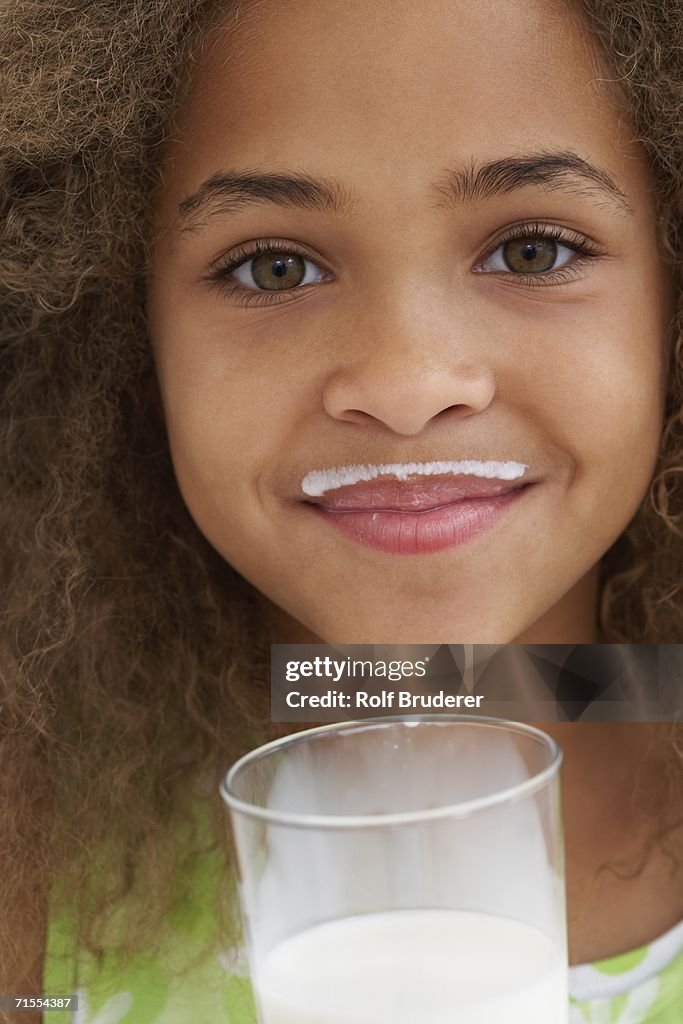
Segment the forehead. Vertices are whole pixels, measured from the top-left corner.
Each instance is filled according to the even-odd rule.
[[[627,121],[607,84],[586,26],[569,0],[372,0],[287,0],[259,0],[242,4],[213,27],[197,60],[190,91],[178,115],[178,141],[172,153],[179,190],[189,192],[222,166],[304,168],[368,189],[368,169],[384,200],[433,181],[438,168],[472,160],[494,160],[514,153],[575,150],[584,158],[612,169],[627,188],[643,182],[643,159],[632,145]]]

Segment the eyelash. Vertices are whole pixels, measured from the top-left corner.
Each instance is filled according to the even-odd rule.
[[[529,287],[545,287],[565,283],[575,277],[580,268],[604,255],[603,251],[586,237],[568,229],[537,223],[526,223],[509,229],[486,254],[477,266],[473,268],[475,272],[501,274]],[[297,255],[310,262],[314,262],[309,255],[293,243],[280,240],[264,240],[247,244],[228,256],[219,258],[213,265],[206,278],[209,284],[243,306],[273,305],[288,301],[295,295],[313,286],[307,285],[276,291],[249,289],[230,282],[230,274],[243,264],[265,253],[276,252]],[[559,242],[576,253],[576,258],[572,262],[557,270],[530,274],[496,271],[483,271],[479,269],[494,253],[508,242],[527,238]]]
[[[583,266],[604,256],[605,252],[595,243],[585,236],[571,230],[554,225],[545,225],[537,222],[513,226],[491,247],[475,269],[478,273],[478,267],[489,259],[499,249],[511,240],[538,239],[559,242],[576,253],[576,258],[570,263],[558,269],[534,274],[488,271],[483,273],[502,273],[502,276],[531,287],[544,287],[565,283],[574,278]]]
[[[268,239],[253,243],[249,243],[226,257],[220,257],[207,276],[208,283],[243,306],[274,305],[291,300],[292,296],[312,286],[309,285],[275,291],[248,289],[229,281],[229,275],[243,264],[265,253],[275,252],[296,255],[310,262],[316,262],[294,243]]]

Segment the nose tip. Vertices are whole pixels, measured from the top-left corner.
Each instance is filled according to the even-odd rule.
[[[326,412],[334,419],[359,425],[382,424],[393,432],[406,436],[413,436],[421,432],[432,419],[447,413],[462,420],[485,410],[492,402],[495,392],[495,381],[492,371],[486,367],[469,364],[450,369],[438,369],[416,372],[407,367],[401,374],[376,373],[372,375],[365,373],[338,375],[329,382],[324,392],[323,401]]]

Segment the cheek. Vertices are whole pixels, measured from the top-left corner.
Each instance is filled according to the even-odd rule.
[[[630,299],[617,301],[604,323],[604,368],[601,381],[604,398],[595,411],[596,421],[603,431],[606,455],[635,475],[651,475],[660,445],[665,400],[666,324],[663,300],[655,287],[648,293],[645,289],[646,278],[639,276],[630,289]]]
[[[583,324],[577,321],[575,334],[568,341],[572,354],[557,382],[555,401],[558,405],[558,419],[576,468],[576,494],[584,497],[589,516],[594,512],[605,518],[611,514],[625,526],[635,512],[646,491],[653,474],[661,437],[664,397],[662,384],[664,360],[664,329],[657,312],[650,307],[638,308],[637,303],[616,303],[595,316],[587,309]]]
[[[172,459],[180,491],[199,527],[216,546],[225,549],[224,538],[244,539],[257,533],[269,491],[267,483],[281,461],[285,462],[300,431],[301,418],[306,416],[301,380],[294,379],[289,368],[263,350],[258,357],[230,341],[215,324],[203,328],[180,311],[178,316],[154,320],[155,356]]]

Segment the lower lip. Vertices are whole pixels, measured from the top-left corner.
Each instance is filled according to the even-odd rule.
[[[464,500],[416,513],[391,510],[373,510],[335,511],[318,505],[310,506],[329,523],[347,537],[365,546],[393,554],[408,555],[433,553],[462,545],[474,539],[494,526],[531,486],[527,485],[499,496]]]

